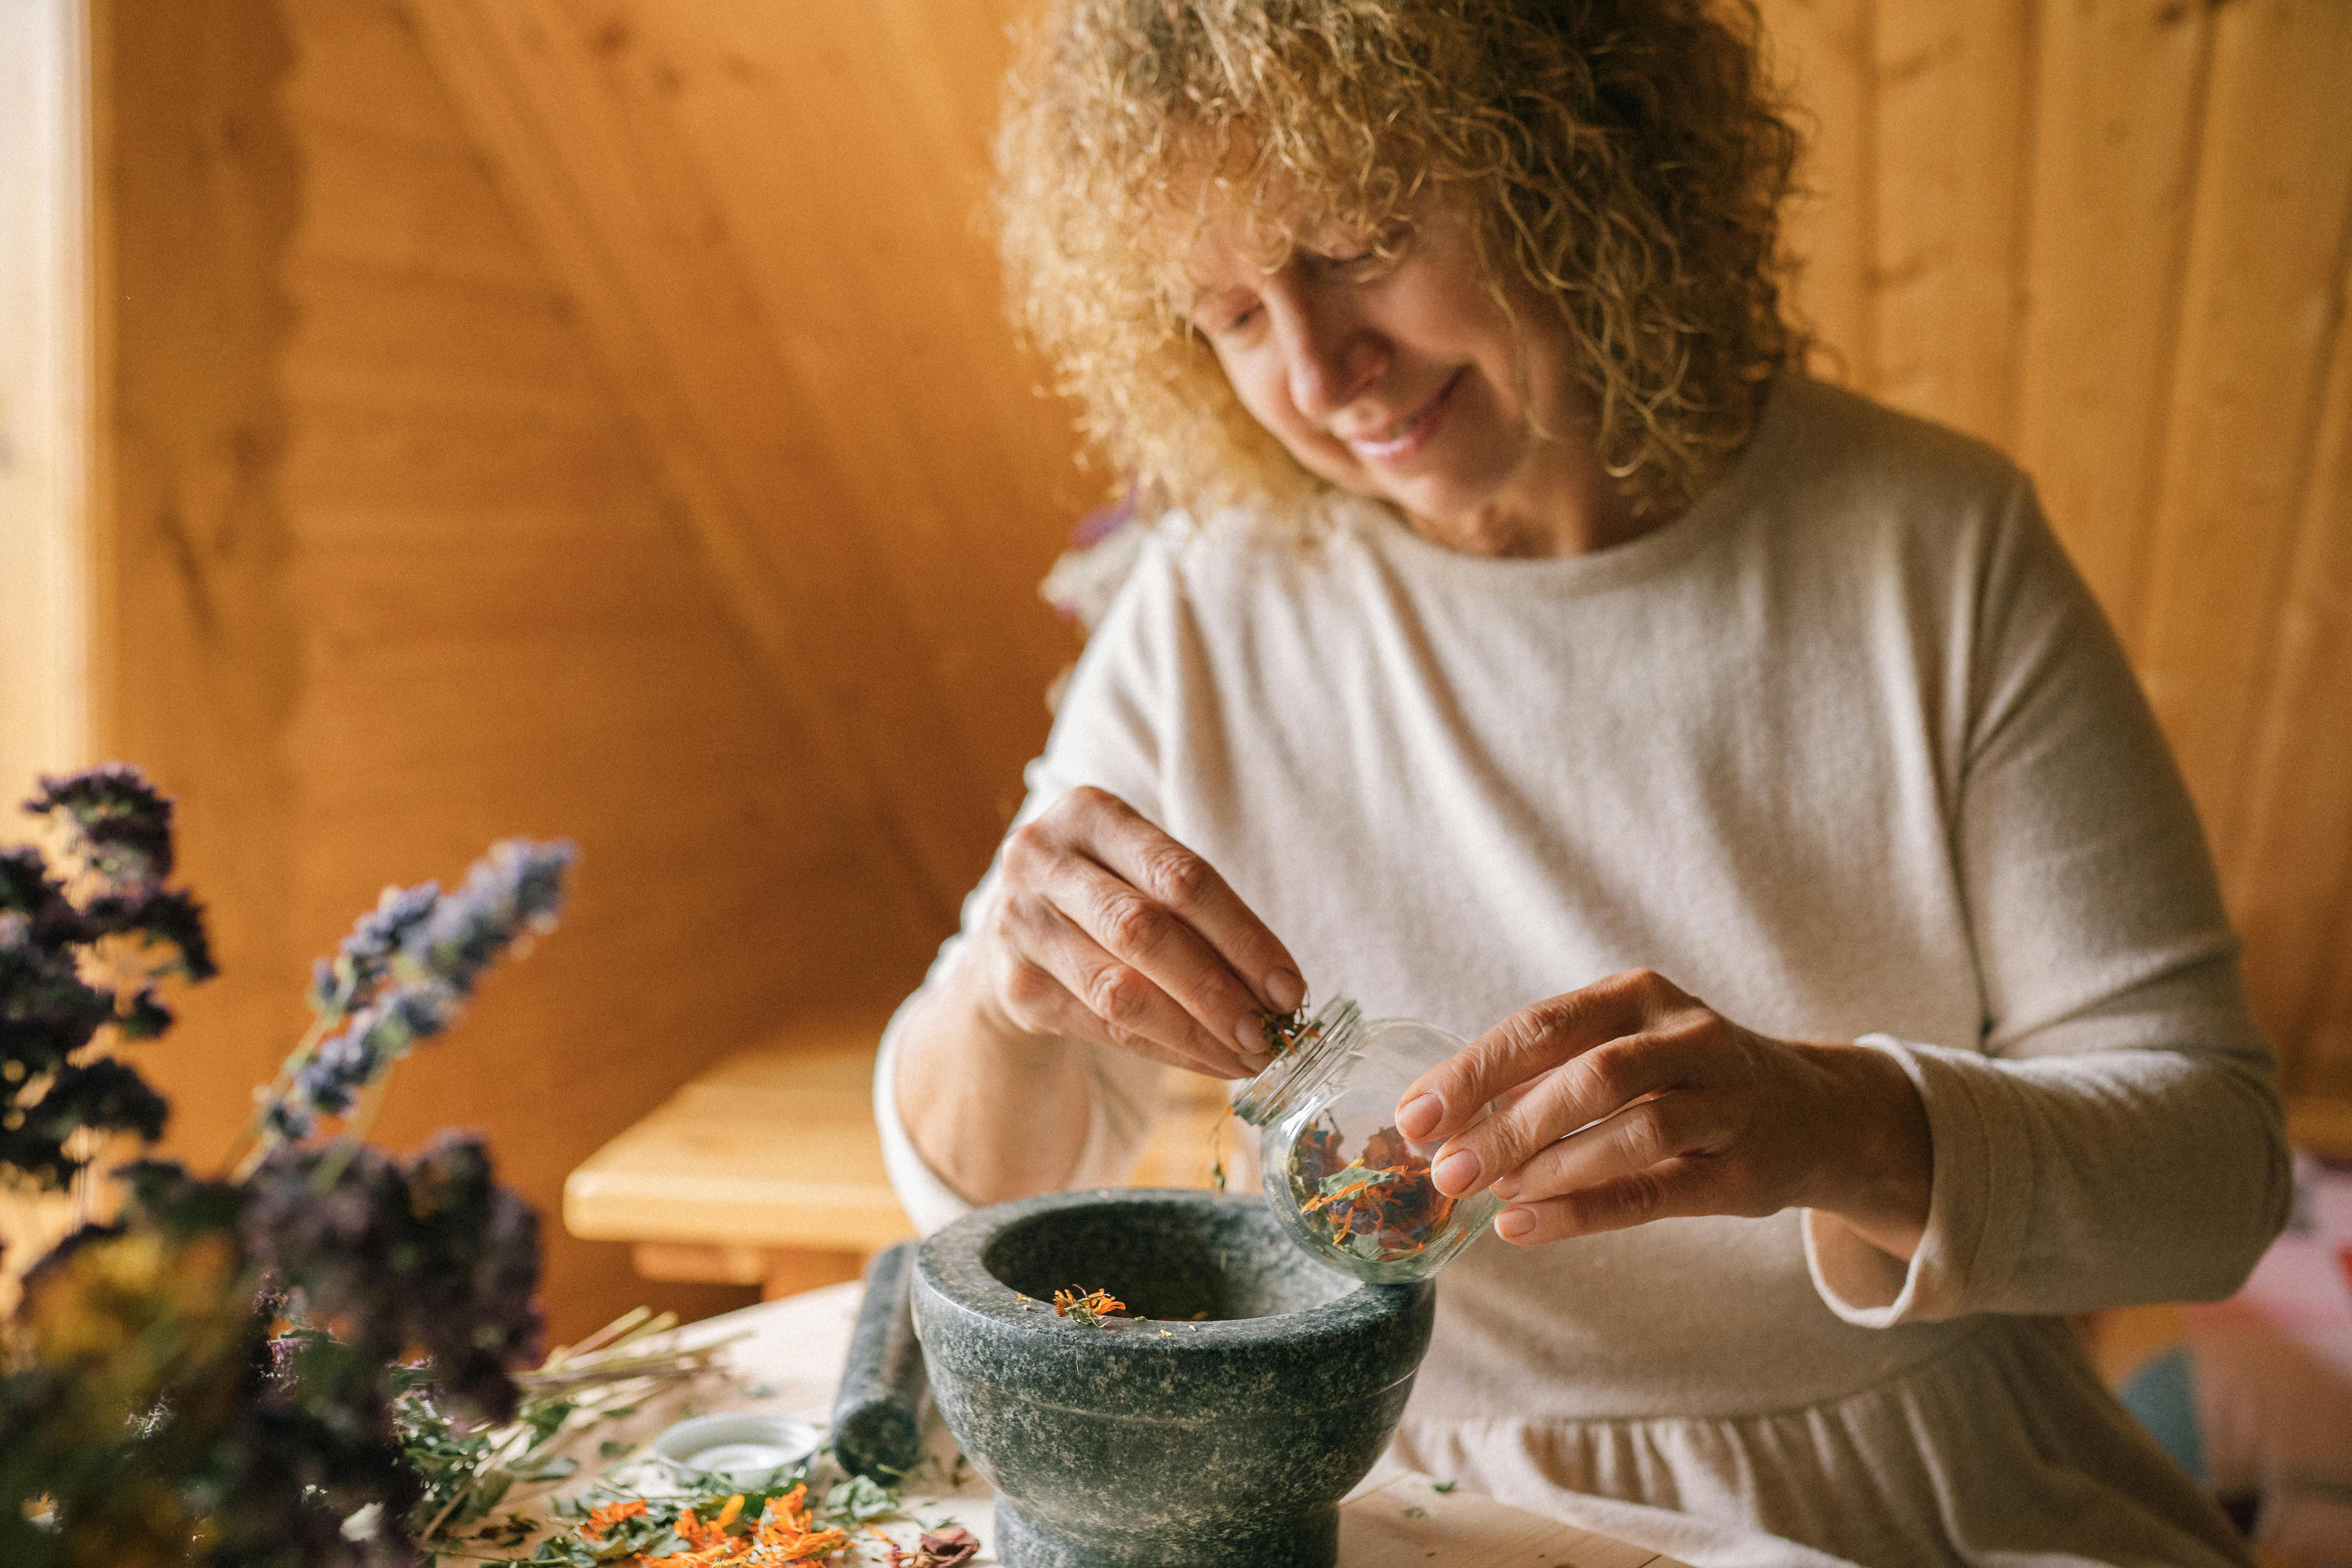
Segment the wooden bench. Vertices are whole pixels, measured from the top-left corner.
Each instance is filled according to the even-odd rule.
[[[888,1183],[870,1106],[875,1052],[887,1015],[863,1014],[798,1023],[709,1068],[573,1170],[564,1184],[563,1218],[567,1229],[584,1239],[630,1242],[636,1271],[650,1279],[759,1285],[767,1300],[858,1277],[871,1253],[915,1233]],[[1220,1085],[1192,1075],[1170,1073],[1165,1113],[1133,1180],[1137,1185],[1209,1185],[1211,1135],[1224,1104]],[[1231,1125],[1223,1133],[1228,1167],[1255,1131]]]

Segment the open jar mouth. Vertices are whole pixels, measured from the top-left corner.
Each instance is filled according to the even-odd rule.
[[[1297,1035],[1297,1043],[1259,1073],[1233,1102],[1234,1115],[1254,1127],[1267,1127],[1313,1098],[1349,1061],[1357,1057],[1356,1043],[1362,1027],[1361,1011],[1352,1000],[1339,998],[1320,1008]]]

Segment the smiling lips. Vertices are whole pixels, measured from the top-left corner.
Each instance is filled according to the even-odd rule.
[[[1466,366],[1455,373],[1428,403],[1400,426],[1391,427],[1394,433],[1380,438],[1343,437],[1344,443],[1359,459],[1385,465],[1397,463],[1421,450],[1433,436],[1450,399],[1468,372]]]

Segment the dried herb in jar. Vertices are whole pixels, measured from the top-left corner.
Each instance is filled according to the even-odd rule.
[[[1331,1246],[1371,1261],[1391,1261],[1416,1255],[1431,1244],[1453,1210],[1454,1201],[1433,1185],[1427,1159],[1416,1154],[1393,1126],[1381,1128],[1367,1138],[1360,1154],[1348,1158],[1338,1126],[1325,1118],[1306,1129],[1292,1145],[1287,1174],[1293,1199],[1302,1218],[1329,1226]]]

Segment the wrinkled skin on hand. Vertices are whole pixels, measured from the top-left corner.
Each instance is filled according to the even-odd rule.
[[[1865,1047],[1773,1039],[1737,1025],[1654,972],[1633,970],[1519,1010],[1419,1079],[1401,1097],[1397,1125],[1417,1142],[1444,1141],[1432,1166],[1437,1186],[1455,1196],[1486,1186],[1507,1203],[1495,1223],[1504,1239],[1526,1246],[1634,1226],[1661,1217],[1716,1215],[1761,1216],[1801,1206],[1836,1215],[1880,1248],[1907,1259],[1927,1221],[1932,1156],[1924,1107],[1898,1062]],[[1498,1112],[1472,1125],[1489,1101]]]
[[[1306,992],[1297,965],[1280,942],[1210,864],[1106,791],[1080,786],[1007,837],[1000,862],[1001,885],[994,907],[974,935],[988,1002],[1004,1028],[1109,1046],[1222,1079],[1248,1076],[1266,1065],[1266,1016],[1296,1008]]]

